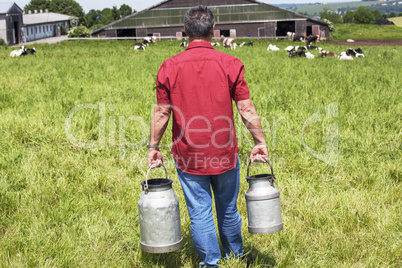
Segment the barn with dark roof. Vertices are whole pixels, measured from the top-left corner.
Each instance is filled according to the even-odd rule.
[[[113,37],[134,37],[157,36],[168,38],[179,38],[185,35],[183,28],[183,19],[186,12],[190,7],[202,4],[208,6],[214,14],[216,23],[214,37],[218,38],[222,36],[239,38],[243,37],[262,38],[281,38],[286,37],[286,32],[295,32],[296,35],[319,35],[322,37],[329,37],[328,23],[313,19],[306,16],[253,0],[166,0],[149,8],[116,21],[92,32],[92,36]]]
[[[23,11],[16,3],[12,2],[2,2],[0,5],[0,39],[3,39],[6,44],[11,45],[17,44],[22,42],[22,38],[23,16]]]

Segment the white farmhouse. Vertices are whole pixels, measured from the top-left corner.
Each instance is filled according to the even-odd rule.
[[[30,42],[41,39],[46,38],[53,37],[61,35],[61,27],[66,25],[66,30],[69,31],[71,25],[77,21],[78,18],[67,15],[50,12],[41,10],[40,11],[34,10],[34,12],[30,11],[26,14],[23,15],[24,29],[24,42]]]

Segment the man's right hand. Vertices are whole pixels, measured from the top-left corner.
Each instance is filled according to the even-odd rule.
[[[268,153],[267,149],[266,144],[261,144],[263,145],[255,145],[251,153],[250,158],[250,159],[252,163],[257,162],[266,162],[268,159]]]
[[[148,166],[151,168],[155,168],[160,167],[163,163],[163,158],[162,154],[158,149],[150,148],[148,154]]]

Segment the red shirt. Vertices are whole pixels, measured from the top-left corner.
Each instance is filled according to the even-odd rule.
[[[221,174],[235,167],[237,161],[238,151],[234,122],[232,100],[238,101],[249,99],[249,89],[243,77],[244,71],[244,65],[239,59],[214,49],[209,42],[203,41],[199,42],[191,42],[185,51],[165,61],[159,70],[156,83],[158,105],[165,104],[172,105],[173,118],[172,137],[173,143],[171,151],[180,170],[187,173],[199,175],[214,175]]]

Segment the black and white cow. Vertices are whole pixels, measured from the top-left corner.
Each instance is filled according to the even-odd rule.
[[[296,51],[294,50],[290,50],[289,52],[289,56],[290,58],[299,57],[306,57],[306,55],[305,51],[301,50]]]
[[[134,50],[145,50],[145,48],[146,44],[142,43],[135,43],[130,46],[134,47]]]
[[[305,40],[305,36],[294,36],[293,39],[293,41],[300,41],[304,42]]]
[[[34,47],[31,49],[29,48],[25,50],[22,54],[22,56],[27,56],[25,55],[32,54],[32,55],[36,54],[36,49]]]
[[[310,46],[311,43],[315,43],[320,42],[320,36],[318,35],[311,35],[307,37],[306,38],[306,43],[307,47]]]
[[[247,43],[244,42],[240,44],[240,47],[247,46],[253,46],[253,41],[251,41]]]
[[[21,46],[21,48],[17,50],[13,50],[10,54],[11,57],[18,57],[22,55],[26,51],[25,46]]]

